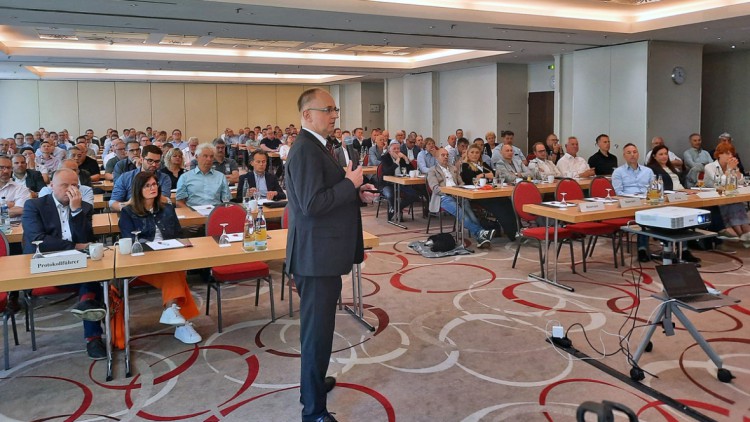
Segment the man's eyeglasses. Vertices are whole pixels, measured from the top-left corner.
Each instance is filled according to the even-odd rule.
[[[328,114],[335,113],[333,112],[338,113],[340,112],[340,108],[336,107],[328,107],[324,108],[309,108],[306,110],[311,110],[324,112]]]
[[[149,164],[159,163],[160,161],[160,159],[151,159],[148,158],[144,159],[144,161]]]
[[[128,149],[128,152],[134,153],[136,152],[140,153],[140,148],[135,148],[133,149]]]

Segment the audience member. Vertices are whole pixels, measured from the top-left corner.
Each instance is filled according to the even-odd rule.
[[[13,172],[12,177],[14,182],[20,185],[27,187],[30,192],[30,196],[33,198],[37,197],[40,190],[45,187],[44,180],[40,172],[29,168],[25,157],[21,154],[16,154],[12,156],[12,162]]]
[[[610,147],[610,138],[605,134],[599,134],[596,139],[596,144],[599,150],[588,159],[588,166],[593,169],[596,175],[611,175],[614,169],[618,167],[617,157],[609,153]]]
[[[182,174],[186,172],[183,161],[183,154],[182,150],[175,148],[171,148],[163,154],[163,165],[159,171],[167,175],[170,180],[172,189],[176,189],[178,179]]]
[[[90,185],[90,178],[87,173],[87,172],[79,170],[77,161],[74,159],[66,159],[61,164],[60,169],[65,168],[74,171],[78,176],[78,187],[82,200],[90,205],[94,206],[94,192],[91,186],[82,183],[82,178],[85,177]],[[45,186],[40,191],[38,196],[41,197],[51,194],[53,192],[50,186]]]
[[[449,153],[449,161],[450,159],[450,154],[452,154],[452,151],[456,148],[457,138],[455,134],[452,134],[448,136],[447,140],[447,144],[445,148]]]
[[[55,171],[59,167],[61,160],[58,158],[52,155],[53,145],[49,140],[41,141],[41,145],[38,151],[42,154],[37,154],[36,162],[37,166],[36,168],[43,176],[45,183],[49,183],[49,175]]]
[[[79,183],[88,187],[92,187],[92,177],[90,173],[86,170],[81,169],[81,163],[87,158],[82,151],[83,150],[76,147],[74,147],[69,150],[67,155],[67,159],[60,164],[62,168],[66,161],[71,160],[76,163],[76,169],[79,176]]]
[[[286,195],[278,182],[277,178],[274,174],[267,171],[269,158],[266,152],[260,150],[254,152],[252,156],[252,170],[240,177],[235,202],[242,202],[244,198],[253,196],[257,191],[261,197],[270,200],[282,200],[286,199]]]
[[[513,145],[506,143],[501,146],[500,154],[500,161],[495,162],[496,174],[503,182],[512,183],[518,178],[525,178],[531,175],[531,174],[527,166],[518,158],[514,154]],[[493,162],[495,161],[493,155]]]
[[[700,134],[696,133],[692,133],[689,137],[689,140],[691,147],[683,153],[683,157],[684,167],[686,175],[686,187],[692,187],[697,184],[698,176],[700,173],[704,171],[704,166],[714,161],[709,153],[709,152],[702,148],[702,139]]]
[[[561,157],[557,162],[557,166],[564,177],[590,177],[595,175],[594,170],[590,168],[584,158],[577,156],[579,149],[579,143],[577,137],[569,137],[565,146],[566,150],[566,154]]]
[[[494,131],[488,131],[485,135],[486,142],[484,145],[484,154],[492,158],[494,148],[496,147],[497,136]],[[491,165],[491,160],[490,163]]]
[[[651,145],[651,149],[647,152],[645,160],[647,164],[650,160],[651,154],[653,149],[658,146],[665,145],[663,137],[657,136],[652,138]],[[678,168],[682,167],[683,163],[681,159],[675,154],[671,151],[669,151],[669,159],[672,163],[674,167]]]
[[[162,194],[161,201],[165,203],[170,202],[169,198],[172,186],[170,178],[167,174],[158,171],[162,154],[160,149],[154,145],[148,145],[144,147],[142,152],[143,156],[140,160],[140,166],[133,170],[127,172],[118,177],[114,184],[109,204],[111,210],[118,212],[124,207],[132,203],[131,192],[134,178],[138,173],[143,172],[154,173],[158,179]]]
[[[409,137],[405,139],[403,144],[401,146],[401,152],[406,155],[409,160],[412,161],[417,159],[420,152],[420,148],[416,146],[416,137],[414,138]],[[403,131],[398,131],[401,132],[403,135]]]
[[[196,157],[197,163],[196,167],[186,172],[178,179],[176,196],[177,206],[182,207],[202,205],[214,205],[231,200],[228,184],[224,174],[212,168],[214,161],[216,149],[212,144],[204,143],[198,146],[196,150]]]
[[[371,166],[378,166],[381,162],[382,156],[386,153],[387,147],[387,138],[384,134],[380,134],[375,138],[373,147],[369,149],[369,160],[368,164]]]
[[[431,168],[437,165],[437,159],[436,157],[438,149],[437,149],[435,140],[429,137],[425,139],[425,148],[418,155],[417,160],[418,166],[418,170],[423,174],[427,174]]]
[[[456,148],[452,149],[449,153],[449,164],[455,167],[460,172],[462,162],[465,157],[464,156],[468,148],[469,143],[468,139],[464,138],[459,138],[456,142]]]
[[[537,142],[531,147],[535,154],[535,158],[530,161],[528,166],[531,171],[537,171],[543,178],[547,178],[548,176],[561,177],[562,174],[555,164],[548,157],[547,149],[545,143],[541,142]]]
[[[382,156],[382,176],[395,176],[398,168],[399,174],[406,174],[412,168],[407,157],[400,151],[400,144],[394,140],[388,147],[387,153]],[[402,186],[400,190],[401,193],[400,210],[395,210],[395,191],[392,183],[383,180],[379,180],[382,195],[387,199],[389,204],[388,215],[388,220],[392,220],[396,211],[401,213],[403,208],[407,208],[413,203],[419,200],[419,195],[411,186]]]
[[[346,167],[350,161],[354,163],[352,169],[356,168],[359,164],[359,160],[360,158],[358,149],[354,148],[353,144],[353,140],[351,136],[344,138],[344,141],[341,146],[334,148],[334,156],[342,167]]]
[[[19,221],[23,211],[24,203],[31,197],[29,190],[24,183],[15,182],[12,178],[13,172],[13,160],[8,156],[1,155],[0,158],[0,197],[4,197],[7,202],[10,217],[12,222]]]
[[[486,154],[485,152],[486,150],[485,146],[486,146],[483,139],[479,137],[474,139],[473,144],[479,146],[482,150],[481,159],[483,163],[487,164],[490,168],[492,167],[491,156],[490,154]]]
[[[723,142],[718,145],[714,152],[715,161],[705,166],[705,170],[704,183],[706,187],[715,187],[717,182],[724,176],[728,178],[731,171],[739,171],[739,163],[734,146],[729,142]],[[720,213],[724,223],[727,228],[731,228],[738,237],[744,242],[746,247],[750,247],[750,220],[744,203],[733,203],[719,206]]]

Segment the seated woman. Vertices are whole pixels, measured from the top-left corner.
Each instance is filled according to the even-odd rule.
[[[382,166],[382,176],[394,176],[398,168],[401,175],[407,173],[413,168],[410,164],[410,160],[401,151],[399,141],[393,141],[388,147],[387,152],[383,155],[380,163]],[[388,201],[389,205],[388,216],[388,221],[392,220],[395,215],[395,199],[394,188],[391,183],[380,180],[380,187],[383,195]],[[419,195],[411,186],[402,186],[400,190],[402,198],[400,204],[402,209],[407,208],[414,202],[419,201]],[[401,209],[397,211],[401,214]]]
[[[147,172],[140,172],[134,177],[130,204],[123,208],[119,220],[120,232],[122,236],[129,236],[133,231],[140,230],[139,241],[156,241],[173,239],[179,236],[181,229],[179,221],[171,204],[160,204],[159,198],[161,194],[159,185],[153,173]],[[191,319],[200,314],[187,284],[185,270],[138,277],[138,279],[162,290],[162,298],[164,310],[159,321],[164,324],[177,326],[175,333],[176,338],[186,344],[192,344],[200,342],[202,338],[187,320]]]
[[[475,200],[471,202],[478,204],[492,214],[501,226],[505,234],[511,241],[515,240],[517,229],[511,202],[509,198],[488,198],[490,199]],[[483,148],[476,143],[468,147],[466,154],[466,161],[462,163],[460,173],[461,178],[464,184],[471,185],[475,177],[486,178],[490,182],[494,179],[494,174],[490,166],[482,160],[482,154]]]
[[[704,185],[707,187],[714,187],[717,179],[719,179],[723,176],[729,177],[730,171],[736,171],[739,177],[743,177],[739,171],[738,161],[735,149],[733,145],[725,142],[718,145],[714,153],[714,158],[717,160],[704,166]],[[722,219],[727,228],[731,228],[744,243],[744,247],[750,247],[750,221],[744,203],[736,203],[719,206]]]
[[[166,174],[170,178],[172,189],[176,189],[179,177],[186,171],[184,168],[184,154],[180,149],[172,148],[165,153],[163,159],[163,167],[159,170]]]

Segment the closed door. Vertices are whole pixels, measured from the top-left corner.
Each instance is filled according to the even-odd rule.
[[[554,91],[548,91],[546,92],[535,92],[529,93],[528,100],[528,141],[527,150],[532,151],[531,147],[535,142],[544,141],[549,134],[554,132]]]

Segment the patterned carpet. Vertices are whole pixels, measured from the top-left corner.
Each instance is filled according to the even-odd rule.
[[[363,287],[366,319],[378,328],[373,334],[343,310],[339,312],[330,374],[337,376],[338,385],[328,396],[329,409],[342,421],[573,421],[580,402],[609,400],[626,404],[644,421],[680,421],[695,420],[620,379],[566,353],[544,341],[554,322],[564,325],[575,348],[627,377],[630,367],[619,349],[619,333],[638,325],[628,343],[633,352],[646,329],[644,325],[659,301],[649,297],[662,289],[653,264],[614,269],[609,240],[600,240],[586,273],[571,274],[568,253],[561,253],[560,280],[576,289],[571,293],[527,278],[527,273],[539,270],[536,248],[524,246],[516,269],[510,268],[515,245],[497,237],[491,250],[478,250],[472,255],[426,260],[407,248],[408,242],[425,239],[426,219],[407,220],[408,231],[386,224],[384,213],[376,220],[373,206],[363,209],[365,229],[380,236],[380,246],[368,254],[363,270]],[[205,340],[192,348],[173,338],[173,329],[159,324],[160,293],[145,287],[131,293],[134,377],[124,378],[123,352],[116,353],[114,382],[104,382],[105,361],[92,362],[84,355],[81,324],[68,313],[75,299],[61,296],[41,299],[37,311],[38,351],[32,352],[28,333],[20,332],[21,346],[12,346],[11,369],[0,373],[0,421],[297,421],[300,413],[299,394],[298,318],[288,316],[288,299],[280,300],[281,262],[272,263],[278,321],[271,323],[267,288],[262,288],[259,307],[254,307],[255,283],[224,288],[224,333],[217,334],[215,303],[209,316],[202,315],[192,321]],[[750,251],[740,248],[737,253],[697,252],[703,260],[702,276],[714,287],[743,301],[739,305],[701,314],[686,312],[737,378],[728,384],[717,381],[716,368],[678,322],[676,336],[666,337],[658,328],[653,339],[653,351],[643,355],[640,364],[649,374],[642,383],[712,419],[750,422],[750,287],[744,261],[750,258]],[[204,306],[206,286],[191,277],[191,286],[200,307]],[[351,301],[351,278],[344,277],[344,302]],[[581,326],[595,348],[609,356],[604,357],[587,344]],[[638,299],[635,286],[639,274],[643,275]],[[627,316],[638,306],[634,319]],[[580,261],[580,245],[574,252]]]

